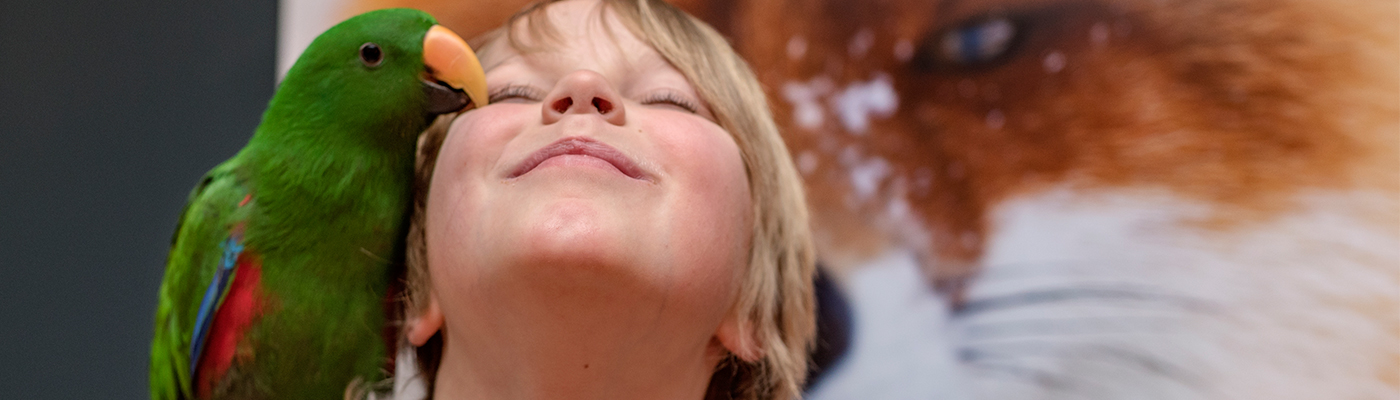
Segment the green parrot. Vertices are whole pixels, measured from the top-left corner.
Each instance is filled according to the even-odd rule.
[[[408,8],[368,12],[335,25],[312,42],[281,82],[252,138],[241,151],[206,174],[191,193],[174,235],[159,298],[151,355],[150,382],[153,399],[232,398],[330,399],[343,397],[352,382],[371,383],[382,380],[393,355],[392,328],[386,329],[386,301],[400,264],[411,199],[416,139],[439,115],[486,104],[485,75],[474,53],[458,35],[439,25],[426,13]]]

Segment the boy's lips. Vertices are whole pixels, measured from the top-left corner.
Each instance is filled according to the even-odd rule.
[[[623,153],[606,144],[587,137],[568,137],[557,141],[538,150],[528,156],[513,168],[506,179],[513,179],[528,173],[547,160],[559,156],[574,155],[591,157],[606,161],[623,174],[634,179],[643,180],[650,180],[647,173]]]

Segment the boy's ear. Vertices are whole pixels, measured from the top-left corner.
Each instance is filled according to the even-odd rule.
[[[753,324],[740,324],[741,316],[731,314],[721,324],[716,334],[717,339],[730,353],[747,362],[758,362],[763,356],[763,346],[753,328]]]
[[[437,301],[435,297],[430,295],[427,307],[418,315],[409,319],[406,323],[406,337],[413,346],[422,346],[435,334],[441,329],[444,323],[444,318]]]

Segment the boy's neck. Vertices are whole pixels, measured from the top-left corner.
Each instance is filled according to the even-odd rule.
[[[617,286],[605,293],[568,290],[591,286],[576,279],[572,288],[551,291],[515,290],[521,297],[501,296],[475,321],[451,322],[444,327],[442,357],[434,387],[434,399],[661,399],[702,400],[714,370],[727,352],[713,334],[701,334],[692,328],[678,328],[673,313],[666,310],[666,301]]]

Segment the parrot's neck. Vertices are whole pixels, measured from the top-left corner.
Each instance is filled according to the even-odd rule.
[[[379,237],[401,236],[411,197],[413,177],[415,143],[410,139],[395,144],[377,143],[356,132],[321,132],[309,130],[264,131],[260,129],[241,156],[247,158],[244,164],[251,167],[250,178],[254,184],[254,198],[258,205],[258,211],[265,220],[300,229],[323,229],[327,235],[338,237],[352,236]]]

